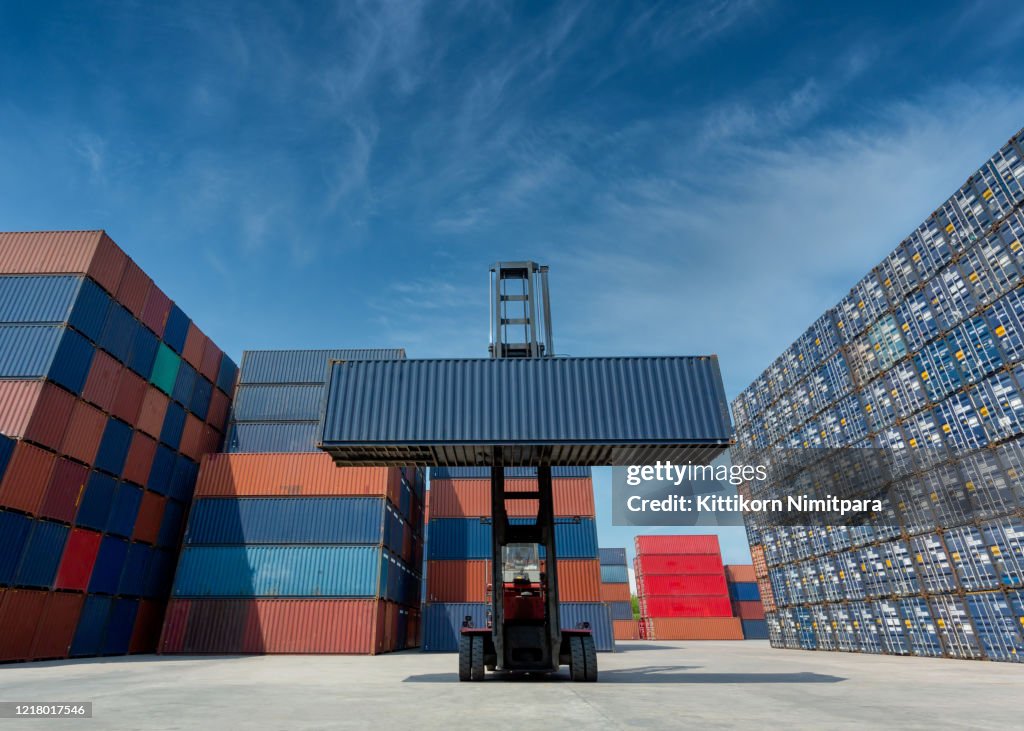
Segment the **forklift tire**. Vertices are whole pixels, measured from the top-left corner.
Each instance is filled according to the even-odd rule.
[[[570,666],[570,676],[572,681],[577,682],[584,682],[586,679],[586,665],[582,638],[578,636],[572,636],[570,639],[571,659]]]
[[[582,642],[585,665],[585,682],[596,682],[598,678],[598,662],[595,642],[592,635],[587,635],[582,638]]]
[[[471,681],[472,655],[473,636],[462,634],[459,640],[459,660],[458,673],[460,681]]]
[[[485,676],[484,663],[484,638],[476,635],[473,639],[471,654],[471,679],[474,681],[483,681]]]

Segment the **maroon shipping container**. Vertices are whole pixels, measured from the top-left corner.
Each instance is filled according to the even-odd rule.
[[[137,424],[144,397],[146,396],[148,384],[128,368],[121,372],[114,401],[111,411],[113,415],[131,425]]]
[[[182,352],[182,358],[198,371],[201,364],[206,341],[206,337],[193,321],[189,326],[187,333],[186,340]]]
[[[82,397],[102,410],[109,412],[113,404],[119,379],[123,366],[115,359],[103,351],[97,350],[94,356],[88,377],[83,392]]]
[[[55,454],[20,440],[17,442],[0,486],[0,505],[35,514],[39,511],[56,459]]]
[[[635,567],[638,575],[671,574],[706,574],[725,575],[721,557],[717,555],[649,555],[637,557]]]
[[[88,274],[113,296],[116,292],[129,259],[102,230],[93,231],[20,232],[0,233],[0,274],[59,274],[82,273]]]
[[[150,491],[144,491],[131,539],[155,545],[158,537],[165,508],[166,498]]]
[[[47,592],[17,589],[0,590],[0,662],[32,659],[33,640],[44,608]]]
[[[635,537],[635,547],[637,555],[659,554],[708,554],[721,555],[717,534],[707,535],[641,535]]]
[[[42,505],[39,512],[41,516],[70,523],[74,517],[84,489],[85,484],[88,478],[89,470],[86,466],[62,457],[56,460],[44,497]]]
[[[733,616],[731,603],[727,597],[705,596],[643,596],[638,598],[641,614],[646,617],[729,617]]]
[[[67,541],[56,579],[55,588],[86,591],[100,545],[102,537],[100,533],[80,528],[74,528]]]
[[[58,592],[46,593],[46,599],[35,637],[31,654],[31,659],[50,659],[67,657],[85,600],[85,594]]]
[[[154,387],[149,385],[144,396],[136,424],[138,430],[142,431],[155,439],[159,439],[163,423],[170,399]]]
[[[190,413],[186,415],[185,424],[182,433],[180,442],[179,451],[194,461],[198,462],[202,453],[202,432],[204,424],[195,416]]]
[[[165,613],[158,652],[174,654],[183,652],[185,634],[188,624],[188,619],[192,604],[191,600],[186,599],[182,600],[173,600],[168,603]]]
[[[223,442],[223,435],[218,431],[208,424],[204,424],[201,440],[201,454],[207,454],[220,452]]]
[[[692,595],[721,596],[728,597],[728,588],[724,575],[703,574],[699,575],[651,575],[645,574],[638,578],[638,592],[648,596],[681,596]]]
[[[157,441],[136,430],[133,434],[131,444],[127,456],[122,476],[126,480],[141,486],[146,485],[157,447]]]
[[[219,369],[222,356],[222,352],[211,339],[207,338],[205,342],[203,355],[198,371],[210,381],[215,383],[219,374]]]
[[[172,306],[171,300],[155,283],[150,289],[140,319],[146,326],[156,334],[159,339],[163,337],[166,321]]]
[[[226,430],[226,425],[230,407],[230,402],[228,396],[221,392],[218,388],[214,388],[212,393],[209,410],[207,416],[207,423],[211,425],[223,434]]]
[[[765,611],[760,601],[737,601],[733,603],[734,615],[735,616],[745,620],[760,620],[765,619]]]
[[[134,261],[129,260],[126,267],[116,294],[116,299],[130,311],[136,318],[140,318],[149,294],[150,289],[153,285],[152,281]]]
[[[130,654],[149,653],[155,653],[158,646],[163,619],[165,606],[163,602],[143,598],[140,603],[129,649]]]
[[[95,458],[107,421],[106,415],[97,409],[82,401],[78,401],[74,407],[60,452],[84,463],[91,465]]]

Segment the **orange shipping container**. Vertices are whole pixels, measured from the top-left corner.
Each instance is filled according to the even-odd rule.
[[[613,628],[614,638],[616,641],[625,640],[637,640],[641,639],[640,628],[640,622],[635,620],[613,620]]]
[[[346,496],[352,495],[387,496],[396,505],[400,504],[400,470],[396,468],[372,467],[338,468],[327,453],[296,453],[292,454],[211,454],[203,457],[195,493],[195,497],[240,496]]]
[[[741,620],[737,618],[715,617],[701,617],[699,618],[653,618],[647,619],[648,633],[647,638],[654,640],[743,640]]]
[[[56,459],[55,454],[22,441],[17,442],[0,486],[0,505],[6,506],[34,514],[38,514]]]
[[[774,601],[774,597],[770,581],[767,577],[762,577],[757,580],[761,603],[765,611],[776,612],[776,605]]]
[[[15,232],[0,234],[0,274],[52,274],[87,273],[111,294],[116,294],[129,257],[101,230],[90,231]]]
[[[491,583],[490,560],[455,560],[429,561],[427,565],[427,602],[482,603],[491,601],[486,589]],[[598,560],[566,560],[558,560],[558,582],[560,600],[566,602],[601,602],[600,565]]]
[[[631,592],[629,584],[615,583],[614,584],[602,583],[600,589],[600,601],[605,602],[627,602],[631,601]]]
[[[107,421],[107,416],[100,411],[82,401],[75,403],[60,452],[85,464],[93,464]]]
[[[747,582],[755,582],[756,580],[753,565],[725,565],[725,574],[728,582],[732,583]]]
[[[491,510],[490,482],[486,480],[432,480],[430,491],[432,495],[431,515],[435,518],[457,517],[490,517]],[[593,517],[595,513],[593,485],[589,478],[559,478],[553,480],[552,489],[555,516],[569,516]],[[511,500],[506,502],[506,508],[511,517],[527,517],[536,515],[538,510],[538,500]],[[512,492],[529,492],[538,490],[536,480],[524,479],[506,480],[506,490]]]
[[[768,573],[763,545],[755,545],[750,547],[755,575],[758,578],[767,577]]]

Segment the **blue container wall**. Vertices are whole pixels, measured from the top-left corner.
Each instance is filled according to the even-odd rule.
[[[428,559],[485,559],[491,557],[491,524],[482,522],[477,518],[444,518],[429,521],[430,538],[428,544]],[[598,553],[596,526],[594,519],[585,518],[577,522],[557,522],[555,528],[556,551],[560,558],[596,558]],[[511,524],[529,524],[527,519],[511,519]]]
[[[104,531],[106,527],[117,486],[117,481],[112,477],[96,472],[91,472],[88,478],[75,521],[77,525],[87,527],[99,531]]]
[[[245,384],[259,383],[266,384],[276,384],[325,383],[328,379],[328,368],[330,360],[386,360],[401,359],[405,357],[405,351],[401,349],[334,349],[332,350],[290,350],[268,351],[247,351],[243,354],[240,383]]]
[[[122,536],[127,538],[131,536],[140,507],[143,496],[143,490],[126,482],[122,482],[117,486],[107,521],[107,532],[115,535]]]
[[[577,627],[582,623],[588,623],[593,634],[597,650],[603,652],[609,652],[614,651],[614,636],[610,613],[608,605],[601,603],[560,603],[560,617],[562,627],[570,629]]]
[[[240,385],[236,391],[232,416],[233,421],[319,421],[327,386],[321,384],[312,385]]]
[[[199,465],[180,453],[175,459],[174,466],[172,471],[167,494],[171,497],[184,503],[190,502],[198,475]]]
[[[14,449],[16,445],[16,440],[0,434],[0,481],[6,472],[7,467],[13,454]]]
[[[133,433],[132,427],[128,424],[115,418],[110,418],[107,422],[94,463],[96,468],[117,476],[122,472],[131,442]]]
[[[490,479],[490,467],[430,467],[430,479]],[[552,478],[588,478],[592,476],[592,471],[590,467],[558,466],[552,468]],[[537,477],[537,471],[535,467],[506,467],[504,473],[506,477],[511,479],[520,478],[528,479]]]
[[[163,445],[158,445],[151,468],[147,484],[148,489],[161,495],[167,495],[170,488],[171,480],[173,475],[176,457],[174,452]]]
[[[736,601],[759,601],[760,597],[757,584],[754,582],[729,583],[729,590],[730,598]]]
[[[118,587],[117,594],[122,596],[139,597],[144,596],[146,592],[146,581],[151,565],[155,548],[139,543],[131,543],[129,547]]]
[[[151,375],[160,341],[145,327],[138,327],[135,332],[129,358],[126,364],[131,370],[148,382]]]
[[[119,304],[115,303],[109,309],[106,321],[98,345],[121,363],[128,363],[131,349],[136,333],[142,326],[134,317],[131,312]]]
[[[86,597],[84,605],[69,653],[71,657],[77,657],[102,654],[103,640],[112,601],[108,596],[90,595]]]
[[[82,283],[82,277],[66,276],[36,276],[0,276],[0,323],[8,324],[19,323],[61,323],[67,321],[71,313],[72,307]]]
[[[271,423],[251,422],[233,423],[229,429],[224,451],[231,453],[312,453],[320,451],[316,445],[320,423],[315,422]]]
[[[88,588],[90,594],[116,594],[128,552],[128,542],[113,536],[105,536],[102,540],[93,569]]]
[[[741,620],[744,639],[749,640],[765,640],[769,639],[767,620]]]
[[[236,378],[238,374],[238,367],[225,353],[222,357],[219,367],[216,384],[221,391],[231,396],[234,387]]]
[[[36,520],[33,524],[21,560],[15,581],[16,585],[29,587],[48,588],[53,585],[70,529],[65,525],[45,520]]]
[[[615,583],[628,583],[628,568],[624,565],[607,565],[601,564],[600,569],[602,583],[614,584]]]
[[[0,586],[13,583],[32,527],[32,520],[27,516],[2,510],[0,510]]]
[[[632,620],[633,618],[632,602],[609,602],[608,604],[612,620]]]
[[[382,529],[385,513],[385,501],[380,498],[345,497],[339,498],[209,498],[197,500],[192,506],[186,538],[187,545],[276,544],[379,544],[383,538]]]
[[[627,566],[626,552],[625,548],[599,548],[599,558],[602,566]]]
[[[175,553],[170,550],[154,549],[151,559],[149,570],[145,580],[144,598],[161,599],[166,598],[170,590],[171,582],[174,575],[177,557]]]
[[[107,655],[122,655],[128,653],[139,604],[137,599],[120,598],[113,600],[104,634],[102,654]]]
[[[102,288],[90,279],[84,278],[68,321],[71,326],[83,334],[92,342],[99,342],[107,317],[108,312],[112,304],[112,300]]]
[[[177,305],[173,305],[168,315],[165,327],[163,338],[164,342],[177,354],[181,356],[187,336],[190,323],[189,319],[185,314]]]
[[[438,603],[424,606],[422,614],[422,640],[421,647],[424,652],[458,652],[458,638],[465,617],[470,616],[474,627],[486,627],[487,615],[491,605],[482,603]]]
[[[79,334],[63,326],[57,325],[0,325],[0,378],[34,379],[47,377],[76,394],[81,392],[91,364],[94,350],[91,344]]]

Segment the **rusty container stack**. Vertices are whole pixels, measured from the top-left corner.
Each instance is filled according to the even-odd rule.
[[[477,627],[486,625],[490,605],[491,547],[491,505],[489,468],[432,468],[429,493],[430,515],[428,526],[425,603],[423,613],[423,650],[434,652],[453,652],[457,651],[459,630],[468,615]],[[590,468],[563,467],[552,469],[561,625],[572,628],[581,622],[590,622],[599,651],[613,651],[614,641],[609,606],[602,597],[601,567],[598,552],[593,487]],[[506,490],[537,491],[535,468],[506,468]],[[537,500],[515,500],[506,503],[513,521],[528,520],[537,513]]]
[[[237,368],[231,361],[104,231],[0,233],[0,433],[0,661],[10,661],[151,652],[156,646],[184,524],[202,455],[221,448]]]
[[[403,350],[318,350],[314,351],[247,351],[244,355],[229,428],[226,453],[210,455],[203,461],[161,643],[163,653],[238,653],[376,654],[414,647],[419,643],[424,497],[424,471],[412,468],[337,468],[329,456],[316,448],[317,432],[326,386],[326,374],[331,360],[404,358]]]

